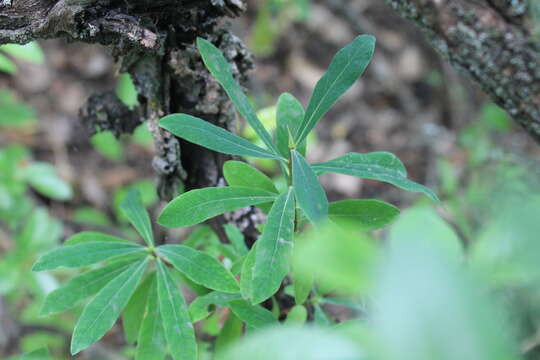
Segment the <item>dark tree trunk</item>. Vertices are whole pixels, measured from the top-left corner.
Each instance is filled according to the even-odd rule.
[[[456,67],[478,83],[491,98],[508,112],[536,141],[540,144],[540,39],[533,32],[535,26],[529,12],[532,1],[525,0],[386,0],[386,2],[406,18],[412,21],[422,29],[434,47]]]
[[[171,200],[177,193],[182,182],[188,190],[223,183],[221,169],[227,157],[181,141],[157,126],[158,119],[166,114],[180,112],[193,114],[233,132],[236,114],[224,92],[206,70],[194,44],[198,36],[205,37],[220,47],[234,68],[237,79],[242,82],[252,65],[250,56],[239,39],[220,24],[225,17],[239,15],[246,7],[245,0],[59,0],[3,0],[0,4],[0,43],[25,43],[34,39],[62,37],[68,40],[102,44],[109,47],[123,70],[131,74],[138,92],[140,107],[131,111],[117,99],[113,92],[93,95],[81,113],[82,120],[91,132],[98,130],[111,130],[118,135],[132,131],[139,124],[146,121],[154,137],[156,153],[153,166],[158,176],[158,189],[160,197],[165,200]],[[248,209],[238,222],[250,243],[257,237],[252,209]],[[211,222],[225,242],[224,234],[219,225],[223,219]]]

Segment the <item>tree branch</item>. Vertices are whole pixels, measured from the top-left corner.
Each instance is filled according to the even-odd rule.
[[[527,15],[527,0],[506,1],[502,0],[386,0],[387,3],[404,17],[412,21],[424,31],[432,45],[455,67],[464,72],[482,87],[485,92],[506,111],[540,144],[540,44],[532,37],[532,22]]]

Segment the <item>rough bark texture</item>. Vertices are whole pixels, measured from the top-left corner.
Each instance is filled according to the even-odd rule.
[[[158,189],[161,199],[168,200],[175,196],[181,183],[188,189],[218,185],[222,180],[221,167],[227,157],[181,141],[157,126],[158,119],[168,113],[184,112],[197,116],[230,130],[234,130],[235,112],[224,92],[206,70],[194,45],[196,37],[203,36],[219,46],[233,66],[237,79],[243,81],[252,64],[251,58],[240,40],[220,25],[222,17],[239,15],[247,7],[244,0],[34,0],[0,1],[0,43],[24,43],[36,39],[61,37],[69,40],[101,44],[109,47],[123,70],[131,74],[139,95],[139,108],[130,110],[118,101],[112,91],[92,96],[81,113],[82,120],[91,131],[111,130],[118,135],[131,132],[140,123],[146,121],[155,139],[156,155],[153,162],[153,166],[158,176]],[[254,240],[257,235],[254,221],[254,210],[250,209],[239,224],[246,235]]]
[[[385,1],[403,16],[412,21],[424,30],[432,45],[456,67],[466,73],[475,81],[529,133],[540,144],[540,40],[533,35],[533,24],[528,15],[529,0],[387,0]]]

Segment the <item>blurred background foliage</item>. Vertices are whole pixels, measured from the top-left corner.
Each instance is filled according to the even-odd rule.
[[[322,176],[331,201],[354,197],[385,199],[404,210],[389,228],[367,233],[353,224],[330,225],[297,238],[293,276],[299,283],[316,284],[317,291],[308,295],[289,285],[284,290],[293,305],[286,314],[273,307],[272,315],[285,323],[261,329],[243,329],[241,321],[216,299],[191,305],[192,316],[202,316],[196,327],[201,339],[201,359],[383,359],[387,360],[540,359],[540,221],[540,149],[516,127],[506,113],[490,102],[477,88],[454,71],[429,48],[415,29],[392,14],[380,1],[262,0],[253,3],[246,16],[232,23],[236,33],[241,35],[255,55],[256,67],[250,84],[252,99],[268,129],[275,127],[275,105],[269,101],[282,91],[292,91],[303,103],[336,49],[349,41],[357,33],[370,32],[378,38],[378,51],[366,75],[324,120],[317,135],[307,141],[316,162],[346,152],[392,151],[405,162],[414,180],[435,188],[446,207],[438,208],[423,199],[415,199],[386,185],[335,175]],[[0,46],[0,358],[43,358],[45,344],[52,359],[65,359],[71,330],[81,309],[49,317],[37,316],[44,295],[72,276],[75,270],[62,270],[51,274],[29,272],[38,255],[60,244],[66,237],[82,230],[95,230],[135,238],[118,206],[131,188],[140,190],[144,203],[155,216],[160,208],[151,169],[152,138],[144,124],[133,135],[117,137],[106,131],[93,136],[77,120],[79,109],[91,92],[113,87],[125,105],[136,106],[137,98],[129,75],[118,73],[104,48],[46,40],[39,44]],[[158,237],[204,250],[221,257],[236,275],[248,250],[237,228],[226,228],[233,244],[222,244],[208,226],[171,232],[156,228]],[[99,343],[79,356],[83,359],[122,359],[131,357],[135,347],[124,340],[120,323]],[[178,278],[187,294],[205,295],[193,282]],[[262,160],[254,163],[271,176],[277,170]],[[238,131],[251,140],[256,136],[240,124]],[[533,2],[530,9],[538,17],[540,6]],[[247,338],[239,340],[245,330]]]

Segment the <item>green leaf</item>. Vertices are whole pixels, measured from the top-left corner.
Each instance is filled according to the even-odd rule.
[[[338,224],[346,222],[359,228],[364,231],[374,230],[383,227],[391,222],[398,216],[400,212],[398,208],[385,202],[377,200],[344,200],[335,202],[329,204],[329,218]]]
[[[164,245],[158,247],[157,251],[162,255],[179,271],[193,281],[208,288],[218,291],[229,293],[238,293],[240,289],[233,275],[225,268],[221,262],[203,252],[181,245]]]
[[[248,249],[245,242],[244,236],[240,230],[236,226],[229,224],[225,224],[224,227],[228,238],[235,250],[238,256],[243,256],[248,253]]]
[[[171,114],[161,119],[159,123],[161,127],[179,137],[206,148],[222,153],[231,155],[248,156],[259,158],[267,158],[280,159],[281,157],[266,150],[222,128],[201,119],[185,114]]]
[[[330,329],[325,329],[312,326],[285,326],[281,327],[274,327],[255,332],[253,335],[249,335],[242,341],[236,343],[227,351],[225,356],[220,356],[218,360],[249,360],[253,359],[262,360],[296,360],[300,359],[313,360],[357,360],[372,359],[358,343],[352,341]]]
[[[110,264],[104,267],[88,271],[68,281],[64,286],[59,288],[48,294],[44,301],[43,305],[40,311],[40,316],[46,316],[57,313],[63,312],[72,308],[81,300],[86,298],[96,293],[114,278],[125,270],[133,261],[121,261]]]
[[[68,184],[59,177],[54,166],[48,163],[40,162],[34,162],[24,169],[24,175],[29,184],[40,193],[55,200],[68,200],[72,198],[73,192],[69,184]]]
[[[131,75],[128,73],[121,73],[118,79],[116,89],[116,93],[119,99],[127,106],[131,109],[138,105],[138,94],[132,79]]]
[[[160,314],[159,301],[156,277],[153,273],[149,278],[150,283],[146,303],[146,308],[144,309],[142,321],[138,337],[135,358],[137,360],[161,360],[165,358],[167,346],[162,321]]]
[[[407,173],[401,161],[392,154],[384,152],[376,152],[367,154],[349,153],[327,162],[312,164],[314,171],[319,175],[332,172],[363,178],[386,182],[408,191],[415,192],[420,192],[442,206],[442,204],[436,195],[431,189],[407,179]]]
[[[124,158],[124,152],[122,144],[120,140],[116,138],[112,131],[106,130],[107,131],[102,131],[94,135],[89,139],[96,151],[106,158],[112,161],[119,162]]]
[[[86,348],[99,339],[113,326],[124,307],[135,290],[137,285],[145,270],[148,262],[148,258],[132,265],[110,282],[97,294],[95,298],[86,305],[75,327],[71,343],[71,354],[74,355]]]
[[[285,157],[289,156],[290,135],[294,136],[303,120],[305,114],[301,103],[292,95],[288,93],[284,93],[279,98],[277,106],[276,123],[277,126],[276,131],[276,137],[277,147],[281,155]],[[303,140],[301,144],[296,146],[299,152],[304,156],[306,152],[306,142]]]
[[[47,360],[51,359],[50,356],[49,351],[47,347],[43,347],[43,348],[38,349],[26,354],[22,355],[20,359],[18,360]]]
[[[504,309],[499,302],[504,298],[496,295],[494,289],[487,289],[486,282],[478,278],[478,273],[472,273],[469,266],[455,260],[442,248],[434,246],[422,239],[417,242],[416,237],[429,228],[429,224],[425,224],[414,233],[407,234],[401,242],[392,248],[378,272],[379,276],[375,279],[376,289],[372,292],[373,299],[370,320],[374,336],[385,346],[380,358],[407,360],[431,360],[435,359],[456,360],[468,359],[483,360],[514,360],[521,359],[513,324],[505,310],[511,308],[506,297]]]
[[[33,124],[37,121],[37,115],[34,109],[20,100],[19,101],[13,92],[5,90],[0,90],[0,109],[2,109],[2,115],[0,118],[0,126],[4,127],[20,127]],[[6,154],[9,160],[13,162],[15,159],[10,158],[10,154],[13,150],[17,151],[17,147],[11,147],[7,149]],[[29,156],[29,154],[20,154],[25,158]],[[15,166],[14,162],[11,164]],[[27,152],[26,148],[24,152]]]
[[[186,304],[178,287],[174,282],[165,265],[161,261],[157,261],[158,296],[160,307],[161,317],[166,337],[172,357],[176,360],[197,360],[197,346],[194,329],[190,319]]]
[[[329,222],[322,224],[317,228],[298,237],[295,241],[295,248],[293,256],[293,268],[295,272],[295,281],[302,279],[307,282],[315,278],[319,287],[337,294],[352,295],[368,290],[371,285],[373,271],[378,259],[378,252],[374,242],[367,234],[359,233],[354,227],[340,226]]]
[[[227,306],[229,301],[235,299],[241,298],[241,294],[233,294],[218,292],[211,292],[203,296],[198,297],[191,303],[189,307],[189,311],[191,318],[193,322],[197,322],[209,316],[210,312],[209,307],[210,305]]]
[[[104,227],[110,225],[110,221],[105,213],[97,209],[90,207],[82,207],[75,210],[72,216],[73,221],[83,225],[100,226]]]
[[[328,213],[328,201],[324,190],[320,184],[313,170],[304,158],[297,151],[293,150],[291,153],[292,160],[293,184],[295,195],[299,205],[311,222],[315,223],[327,217]]]
[[[207,188],[193,190],[183,194],[170,202],[163,210],[158,219],[158,224],[168,227],[181,227],[194,225],[218,215],[245,207],[275,201],[276,194],[262,190],[240,187],[209,187]]]
[[[128,243],[128,241],[114,236],[98,232],[88,231],[84,231],[75,234],[70,237],[64,242],[64,246],[68,246],[75,245],[82,243],[91,242],[119,242]]]
[[[321,118],[326,114],[335,103],[354,83],[366,69],[373,55],[375,47],[375,38],[370,35],[360,35],[348,45],[339,51],[333,59],[326,73],[318,82],[315,88],[306,111],[304,119],[295,137],[296,143],[303,141]]]
[[[142,202],[140,194],[137,190],[132,189],[122,202],[120,206],[124,213],[124,214],[149,246],[154,246],[154,238],[150,218]]]
[[[154,276],[149,276],[140,283],[126,305],[122,317],[122,323],[126,340],[127,342],[134,343],[138,338],[139,332],[147,304],[148,295]]]
[[[287,315],[285,322],[285,324],[303,324],[307,321],[307,317],[308,315],[307,310],[304,306],[300,305],[296,305],[291,309]]]
[[[270,135],[258,118],[255,111],[244,94],[239,85],[232,76],[230,65],[224,57],[220,50],[207,40],[198,37],[197,42],[198,49],[206,66],[215,79],[220,83],[239,112],[256,132],[270,150],[277,154],[277,151]]]
[[[315,304],[314,305],[314,324],[318,325],[319,326],[328,326],[332,324],[332,322],[318,303],[317,303]]]
[[[230,312],[215,342],[215,354],[218,355],[220,354],[232,344],[239,340],[242,336],[243,328],[243,324],[241,320]]]
[[[251,248],[246,257],[243,263],[241,271],[240,285],[242,297],[246,299],[251,299],[253,294],[252,284],[253,276],[253,272],[255,264],[256,256],[256,250],[257,242],[252,248]]]
[[[296,266],[292,266],[292,273],[294,292],[295,301],[298,306],[305,303],[309,296],[314,284],[314,279],[313,275],[308,272],[297,271]]]
[[[37,271],[50,270],[60,267],[79,267],[93,264],[124,255],[134,253],[146,253],[146,249],[139,245],[125,242],[116,242],[97,241],[93,242],[86,242],[75,245],[64,246],[54,250],[40,257],[31,270],[37,272]]]
[[[465,258],[465,252],[462,242],[451,226],[438,215],[436,210],[431,207],[423,205],[419,205],[406,210],[394,224],[390,227],[387,240],[390,248],[394,248],[398,246],[406,246],[413,238],[415,243],[420,243],[422,242],[431,247],[439,249],[453,259],[459,262]]]
[[[229,301],[229,306],[233,313],[244,322],[249,326],[256,329],[264,327],[278,323],[271,312],[260,306],[250,304],[247,300],[241,299],[237,299]]]
[[[227,183],[231,186],[237,186],[254,188],[275,193],[279,193],[271,179],[266,175],[254,167],[244,162],[231,160],[226,162],[223,167],[223,173]]]
[[[0,46],[0,50],[1,50],[19,59],[31,62],[38,64],[42,64],[45,59],[44,53],[38,43],[34,41],[35,42],[30,42],[24,45],[14,44],[7,44]]]
[[[287,192],[280,195],[274,203],[270,212],[262,235],[258,241],[257,250],[255,256],[255,263],[252,276],[252,304],[260,303],[275,294],[279,288],[284,277],[288,274],[290,266],[289,262],[292,251],[294,226],[295,206],[294,195],[291,187]]]
[[[17,67],[9,58],[4,55],[0,53],[0,71],[13,75],[17,73]]]

